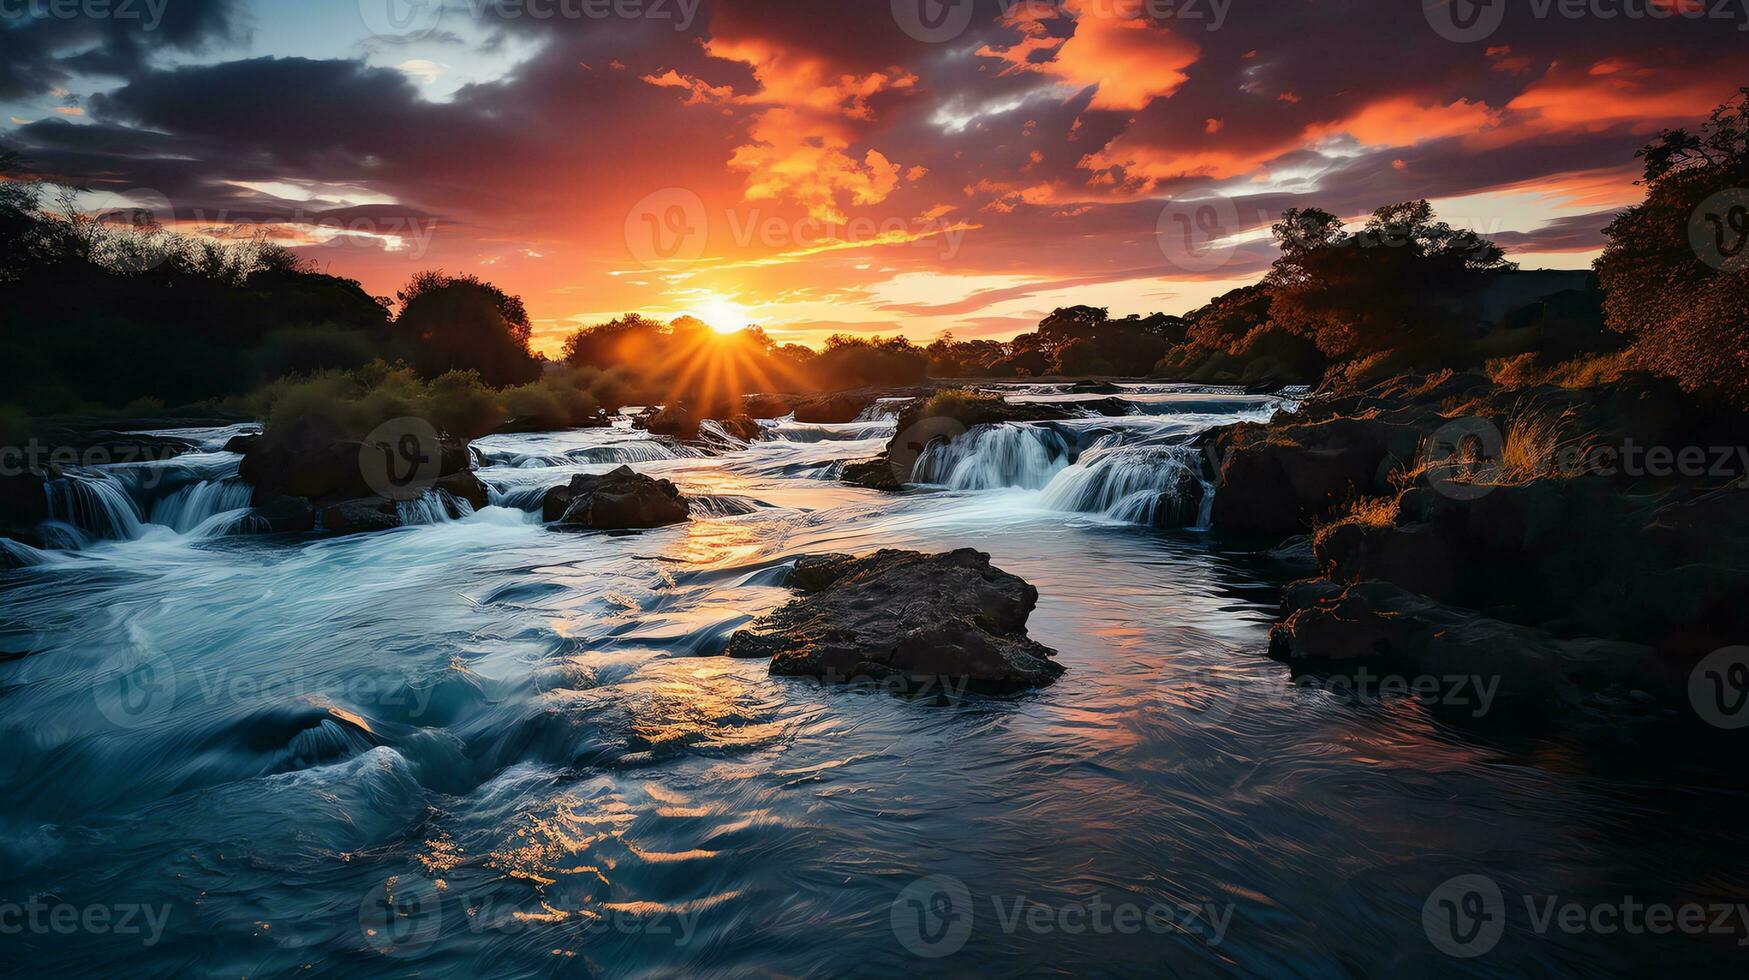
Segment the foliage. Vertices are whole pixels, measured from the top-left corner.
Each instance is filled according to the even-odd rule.
[[[422,374],[433,376],[456,370],[475,370],[492,385],[510,385],[534,380],[541,371],[541,362],[528,351],[532,326],[520,300],[473,276],[448,276],[440,272],[420,272],[398,296],[403,306],[394,327],[413,354],[414,362]]]
[[[1495,244],[1436,220],[1426,200],[1379,207],[1361,231],[1350,235],[1330,213],[1312,209],[1286,211],[1274,230],[1283,254],[1264,281],[1272,297],[1270,318],[1278,327],[1308,338],[1332,361],[1364,358],[1387,351],[1399,351],[1415,362],[1438,366],[1462,360],[1465,347],[1480,334],[1479,317],[1469,308],[1488,274],[1513,268]]]
[[[1728,255],[1749,255],[1749,195],[1742,190],[1749,186],[1749,91],[1719,107],[1699,134],[1667,130],[1640,152],[1645,161],[1646,200],[1621,212],[1604,231],[1609,240],[1595,267],[1606,295],[1605,313],[1608,326],[1630,338],[1636,364],[1676,380],[1686,390],[1715,395],[1737,406],[1749,406],[1749,269],[1722,262]],[[1704,237],[1697,243],[1691,239],[1691,227],[1698,225]],[[1723,202],[1723,215],[1701,213]],[[1738,197],[1716,197],[1732,190]]]
[[[299,418],[312,415],[328,418],[354,438],[361,438],[386,421],[406,417],[425,418],[439,431],[468,440],[491,432],[514,418],[532,418],[558,429],[592,423],[603,408],[595,393],[614,394],[624,380],[612,374],[586,369],[556,368],[533,382],[502,389],[492,388],[474,371],[454,371],[424,381],[410,365],[377,361],[355,370],[322,372],[276,380],[250,395],[239,407],[265,420],[269,428],[287,425]]]

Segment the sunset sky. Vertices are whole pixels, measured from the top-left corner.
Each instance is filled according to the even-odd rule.
[[[1266,225],[1285,206],[1313,204],[1352,218],[1390,201],[1430,197],[1444,219],[1495,238],[1525,267],[1584,267],[1596,254],[1610,212],[1639,198],[1633,151],[1660,127],[1691,123],[1749,81],[1749,13],[1708,0],[1713,16],[1648,17],[1693,0],[1597,0],[1578,18],[1546,4],[1512,3],[1501,26],[1473,40],[1454,40],[1473,11],[1468,0],[1300,0],[1062,0],[1058,3],[853,0],[450,0],[441,8],[398,0],[112,0],[109,16],[62,18],[22,0],[0,7],[0,132],[40,175],[89,186],[88,207],[147,207],[182,229],[265,228],[327,269],[386,295],[420,268],[476,273],[525,298],[544,351],[575,327],[634,311],[664,318],[691,312],[724,329],[759,322],[779,339],[816,343],[834,331],[1004,338],[1029,329],[1053,307],[1084,302],[1122,312],[1182,312],[1257,275],[1272,257]]]

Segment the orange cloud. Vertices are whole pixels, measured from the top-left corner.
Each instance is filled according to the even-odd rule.
[[[1047,4],[1019,4],[1009,9],[1003,22],[1021,33],[1018,42],[1005,47],[985,46],[977,54],[1005,62],[1001,73],[1034,72],[1057,78],[1063,84],[1079,88],[1098,86],[1090,108],[1126,111],[1140,110],[1156,98],[1169,97],[1189,78],[1183,70],[1196,62],[1201,50],[1196,44],[1145,18],[1124,16],[1110,3],[1087,0],[1065,0],[1060,7]],[[1073,35],[1067,38],[1051,36],[1049,23],[1065,15],[1073,18]]]
[[[1431,140],[1472,133],[1488,128],[1497,122],[1496,114],[1481,102],[1455,101],[1447,105],[1422,105],[1409,96],[1400,96],[1368,104],[1358,112],[1340,121],[1308,127],[1304,135],[1310,141],[1345,132],[1364,145],[1398,147]]]
[[[876,150],[869,148],[860,163],[846,152],[852,146],[848,137],[809,120],[806,110],[776,107],[759,114],[752,127],[753,143],[738,147],[730,157],[729,167],[750,173],[744,195],[747,200],[776,200],[788,197],[805,207],[816,220],[843,224],[847,219],[839,204],[846,195],[854,205],[878,204],[898,186],[901,167]]]

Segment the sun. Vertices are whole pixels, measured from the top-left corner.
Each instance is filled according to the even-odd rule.
[[[750,312],[731,298],[718,295],[711,295],[694,305],[686,312],[712,327],[717,332],[723,334],[732,334],[743,330],[754,321]]]

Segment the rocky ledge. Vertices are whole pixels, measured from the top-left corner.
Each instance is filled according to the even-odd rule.
[[[245,453],[238,472],[253,488],[254,518],[272,532],[295,532],[316,529],[343,534],[371,532],[401,526],[398,504],[366,477],[366,466],[373,453],[387,453],[348,436],[337,423],[318,415],[310,415],[261,435],[235,439],[226,449]],[[422,480],[407,488],[403,499],[413,499],[428,491],[440,491],[477,509],[487,506],[488,491],[473,473],[469,445],[465,440],[444,438],[437,447],[420,447],[420,451],[434,451],[437,457],[431,481]],[[383,472],[389,472],[390,461],[382,458]]]
[[[690,504],[671,482],[641,475],[624,465],[604,475],[578,475],[566,486],[549,489],[543,503],[543,519],[562,527],[601,530],[648,529],[684,522],[690,518]]]
[[[1503,699],[1559,707],[1599,698],[1640,705],[1649,699],[1680,703],[1694,665],[1711,652],[1739,642],[1749,629],[1749,574],[1740,557],[1749,546],[1749,494],[1738,466],[1712,467],[1715,455],[1691,448],[1749,446],[1749,418],[1721,406],[1702,404],[1658,379],[1634,376],[1596,388],[1502,387],[1476,376],[1447,374],[1393,379],[1356,392],[1314,399],[1299,413],[1211,432],[1206,441],[1219,481],[1212,517],[1216,531],[1284,534],[1309,531],[1313,577],[1289,587],[1270,650],[1277,658],[1307,665],[1389,660],[1431,673],[1468,672],[1498,678]],[[1707,469],[1688,473],[1619,464],[1631,449],[1706,457]]]
[[[969,549],[934,555],[887,549],[862,558],[838,553],[800,558],[785,583],[803,595],[732,635],[725,654],[739,658],[771,657],[772,676],[807,676],[833,682],[870,681],[899,683],[911,691],[969,689],[989,693],[1003,693],[1047,685],[1063,673],[1053,650],[1028,638],[1025,625],[1039,598],[1036,589],[1021,579],[992,566],[989,555]]]

